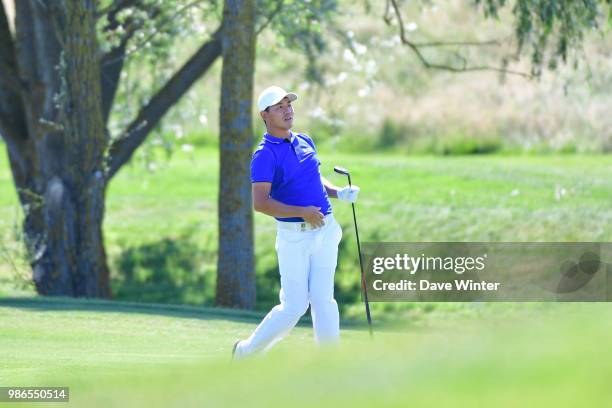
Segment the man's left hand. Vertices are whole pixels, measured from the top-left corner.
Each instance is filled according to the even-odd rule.
[[[358,186],[354,185],[350,186],[346,186],[338,191],[337,194],[339,200],[354,203],[358,200],[357,199],[360,189]]]

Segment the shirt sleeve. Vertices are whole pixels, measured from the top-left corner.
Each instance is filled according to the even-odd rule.
[[[265,149],[260,148],[254,152],[252,156],[251,167],[251,183],[262,182],[272,182],[273,180],[275,168],[275,159],[273,153]]]

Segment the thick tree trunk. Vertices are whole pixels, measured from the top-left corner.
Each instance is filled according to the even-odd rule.
[[[110,297],[109,276],[102,236],[105,188],[103,157],[106,146],[101,106],[98,49],[96,38],[93,0],[58,2],[51,0],[23,0],[16,3],[17,68],[23,86],[16,101],[22,108],[24,128],[19,129],[20,146],[19,155],[9,152],[11,168],[24,213],[24,233],[29,251],[34,280],[38,293],[47,295]]]
[[[29,250],[34,282],[38,293],[44,295],[102,297],[110,297],[110,290],[108,280],[109,275],[103,243],[102,232],[102,224],[104,209],[104,184],[102,174],[90,178],[85,186],[73,187],[57,175],[46,181],[40,181],[44,191],[36,197],[26,197],[21,201],[25,203],[24,233]]]
[[[254,31],[255,9],[253,0],[226,0],[224,7],[222,44],[223,62],[220,116],[220,171],[219,208],[219,241],[216,301],[218,305],[248,309],[255,308],[255,282],[253,244],[253,223],[251,193],[249,174],[252,145],[252,124],[251,115],[255,49],[255,36]]]

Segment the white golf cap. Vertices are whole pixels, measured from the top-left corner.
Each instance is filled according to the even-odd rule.
[[[265,110],[268,107],[276,104],[282,101],[286,97],[291,101],[295,101],[297,98],[297,94],[290,92],[288,92],[281,88],[277,86],[270,86],[261,92],[258,98],[258,108],[260,112]]]

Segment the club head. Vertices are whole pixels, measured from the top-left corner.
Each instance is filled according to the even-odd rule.
[[[339,166],[335,166],[334,169],[335,172],[341,174],[348,176],[350,174],[348,170],[345,168]]]

